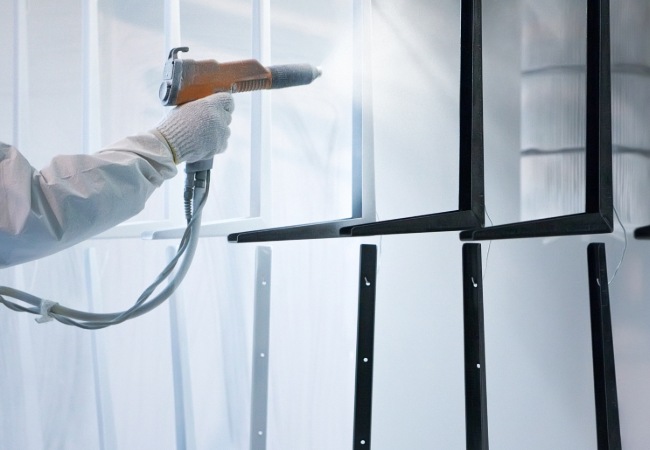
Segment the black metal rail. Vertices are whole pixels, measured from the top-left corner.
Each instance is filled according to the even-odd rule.
[[[464,307],[464,338],[465,392],[466,444],[467,450],[489,450],[488,436],[486,378],[484,325],[482,271],[481,249],[480,244],[465,244],[462,251]]]
[[[360,245],[359,298],[357,340],[355,394],[354,413],[353,450],[370,450],[373,376],[375,306],[376,284],[377,250],[376,245]]]
[[[621,450],[621,438],[619,420],[613,341],[606,261],[605,243],[591,243],[588,247],[588,266],[590,301],[593,366],[598,450]]]

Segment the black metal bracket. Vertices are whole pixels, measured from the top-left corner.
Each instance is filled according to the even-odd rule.
[[[618,408],[615,367],[613,341],[606,261],[605,243],[590,243],[588,247],[588,263],[591,321],[593,367],[598,450],[621,450],[621,441]]]
[[[357,340],[355,389],[353,445],[354,450],[370,450],[373,373],[374,339],[376,280],[377,254],[377,245],[360,245],[359,297]]]
[[[611,233],[614,229],[613,214],[612,169],[611,104],[610,59],[610,27],[609,0],[588,0],[587,9],[587,55],[586,78],[586,204],[585,213],[508,224],[460,232],[460,240],[467,241],[591,234]]]
[[[462,249],[463,281],[464,339],[465,393],[466,450],[488,450],[488,432],[487,409],[485,352],[482,271],[481,248],[480,244],[465,244]]]
[[[458,210],[384,221],[364,223],[344,226],[346,221],[335,221],[238,233],[233,233],[227,237],[230,242],[252,242],[309,239],[431,232],[454,231],[484,226],[483,110],[482,73],[482,43],[481,0],[461,0],[461,26],[460,111],[459,174],[459,206]]]
[[[482,83],[482,39],[481,0],[462,0],[461,5],[461,54],[460,83],[459,200],[459,210],[397,219],[345,227],[340,230],[342,236],[364,236],[431,232],[454,231],[484,226],[483,102]]]

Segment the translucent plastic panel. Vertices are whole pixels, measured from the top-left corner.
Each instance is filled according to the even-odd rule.
[[[521,149],[525,152],[521,161],[522,185],[522,215],[525,220],[584,211],[585,145],[585,116],[586,2],[582,0],[563,1],[554,0],[547,2],[524,1],[523,30]],[[648,188],[648,172],[650,168],[650,133],[647,126],[650,109],[650,57],[647,49],[649,6],[645,0],[626,0],[611,3],[612,65],[612,125],[614,189],[614,204],[623,221],[639,224],[648,222],[650,211],[645,200]]]
[[[26,108],[26,120],[21,123],[24,137],[19,148],[28,158],[31,164],[38,169],[48,164],[51,158],[59,154],[74,154],[82,152],[83,101],[82,54],[82,3],[77,0],[65,0],[54,2],[46,0],[30,0],[27,8],[26,33],[21,38],[27,39],[26,54],[21,55],[27,58],[26,73],[20,73],[21,78],[27,82],[27,96],[21,99],[22,107]]]
[[[105,368],[106,379],[95,379],[97,395],[104,395],[101,401],[110,402],[103,407],[112,410],[112,417],[97,417],[106,424],[112,424],[116,448],[123,449],[153,448],[163,450],[176,449],[175,430],[173,375],[172,365],[169,310],[168,304],[164,304],[147,314],[117,326],[93,332],[106,344],[98,348],[97,357]],[[167,259],[165,242],[134,239],[94,241],[98,271],[98,284],[95,288],[99,298],[92,298],[97,310],[104,311],[123,311],[131,306],[145,287],[154,279]]]
[[[549,0],[542,2],[525,0],[522,15],[524,25],[522,29],[522,70],[531,70],[555,66],[586,65],[586,8],[587,4],[585,0]]]
[[[373,2],[373,86],[377,212],[381,220],[453,210],[458,208],[459,112],[460,54],[460,2],[453,0],[436,1],[436,8],[424,7],[417,1],[400,2],[378,0]]]
[[[222,238],[202,239],[194,264],[204,270],[190,270],[178,297],[179,301],[184,307],[188,326],[187,333],[197,449],[239,450],[248,448],[250,426],[251,396],[251,376],[255,267],[255,246],[234,246]]]
[[[340,240],[318,240],[305,243],[284,243],[273,246],[273,275],[270,334],[269,393],[267,450],[312,450],[351,449],[353,440],[353,423],[356,347],[359,246]]]
[[[108,0],[99,2],[99,55],[100,73],[101,137],[102,145],[106,145],[128,136],[152,129],[162,118],[164,111],[158,98],[158,89],[165,59],[163,13],[163,5],[160,1],[148,0]],[[130,221],[153,220],[161,220],[165,218],[166,208],[165,188],[156,191],[149,200],[144,211]]]
[[[222,62],[250,59],[252,52],[251,38],[252,32],[252,1],[234,0],[216,2],[211,0],[181,0],[181,45],[190,47],[190,52],[180,56],[197,60],[212,59]],[[249,216],[250,196],[251,146],[251,93],[235,94],[235,109],[227,151],[215,158],[215,164],[212,172],[210,196],[203,215],[205,221],[244,217]]]
[[[13,143],[13,89],[14,51],[5,51],[3,57],[4,63],[0,65],[0,106],[0,142]],[[13,4],[9,1],[2,1],[0,4],[0,47],[4,49],[13,49],[13,34],[14,30],[13,19]]]
[[[298,224],[351,217],[352,193],[351,173],[352,163],[352,107],[353,57],[352,2],[345,0],[316,1],[308,2],[297,0],[273,0],[271,4],[271,51],[273,64],[301,63],[306,62],[323,67],[323,76],[307,86],[279,90],[272,93],[273,202],[273,225]]]

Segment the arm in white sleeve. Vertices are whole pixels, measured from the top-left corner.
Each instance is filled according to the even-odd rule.
[[[175,176],[177,172],[170,149],[162,136],[150,133],[144,133],[116,142],[98,153],[90,155],[67,155],[55,157],[47,167],[40,171],[34,169],[22,155],[13,147],[0,143],[0,269],[46,256],[64,249],[102,232],[139,213],[154,190],[166,180]]]

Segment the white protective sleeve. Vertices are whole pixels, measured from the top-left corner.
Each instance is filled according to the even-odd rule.
[[[170,149],[163,138],[149,132],[123,139],[92,155],[64,155],[55,157],[48,166],[40,171],[34,169],[15,148],[0,142],[0,269],[40,258],[58,252],[104,231],[139,213],[154,190],[166,180],[175,176],[177,172]]]

